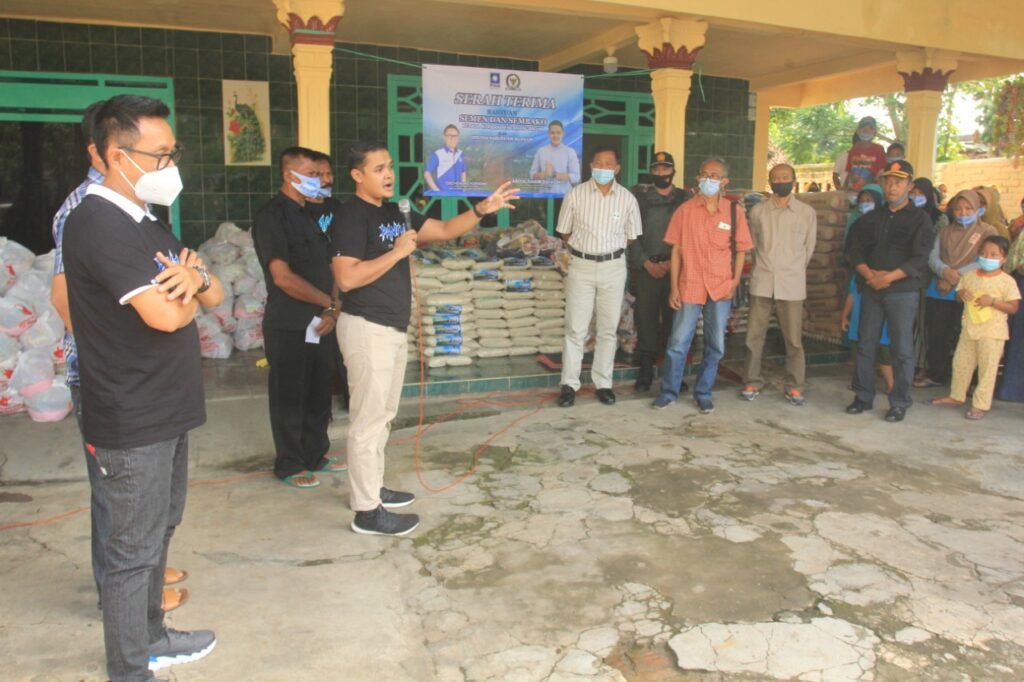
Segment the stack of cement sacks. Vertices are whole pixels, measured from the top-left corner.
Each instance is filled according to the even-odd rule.
[[[225,222],[220,225],[214,237],[202,244],[198,250],[204,262],[219,279],[224,289],[224,300],[220,306],[202,311],[196,318],[200,336],[201,353],[205,358],[224,359],[230,357],[233,348],[244,351],[263,347],[262,322],[267,295],[262,269],[254,249],[251,233],[238,228],[234,223]]]
[[[475,359],[531,355],[560,351],[565,310],[563,277],[553,262],[543,257],[497,259],[472,249],[458,251],[424,252],[419,254],[414,269],[414,311],[418,305],[419,315],[414,315],[409,328],[410,359],[418,361],[421,329],[424,360],[429,368],[470,365]]]
[[[847,274],[843,256],[846,223],[851,209],[849,192],[800,193],[797,198],[815,208],[818,224],[816,249],[807,271],[807,300],[805,310],[804,333],[811,337],[836,343],[842,343],[841,313],[846,294]]]

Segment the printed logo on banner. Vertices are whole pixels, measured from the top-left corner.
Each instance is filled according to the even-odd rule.
[[[513,90],[517,91],[520,90],[521,84],[521,77],[514,73],[510,73],[506,78],[506,88],[509,90]]]
[[[490,88],[500,88],[500,72],[490,72]]]

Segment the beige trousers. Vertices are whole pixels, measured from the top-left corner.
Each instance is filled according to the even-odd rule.
[[[362,317],[341,312],[337,325],[339,345],[347,370],[350,399],[347,453],[350,487],[350,506],[355,511],[371,511],[379,506],[385,468],[385,447],[389,438],[391,423],[398,410],[407,361],[407,334],[397,329],[373,323]]]
[[[970,340],[962,331],[953,358],[953,372],[950,395],[954,399],[962,402],[966,400],[966,393],[976,368],[978,372],[978,381],[973,395],[972,404],[975,409],[986,411],[990,409],[1000,360],[1003,353],[1005,340],[989,339]]]
[[[561,383],[579,391],[581,385],[580,376],[584,352],[584,346],[592,318],[596,315],[596,340],[591,373],[591,378],[596,389],[611,389],[613,384],[614,361],[618,343],[617,331],[621,316],[627,273],[625,257],[599,263],[572,255],[566,280],[566,300],[565,333],[563,348]]]
[[[762,363],[763,349],[772,311],[774,305],[786,347],[786,368],[787,372],[785,390],[803,390],[806,370],[805,352],[802,343],[802,332],[804,301],[790,301],[776,300],[766,297],[751,295],[747,334],[746,338],[747,356],[745,383],[760,389],[763,384]]]

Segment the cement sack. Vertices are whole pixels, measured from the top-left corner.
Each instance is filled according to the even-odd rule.
[[[524,259],[518,258],[505,258],[502,263],[502,271],[522,271],[530,269],[530,263]]]
[[[510,309],[506,309],[505,314],[505,318],[510,321],[510,326],[514,324],[520,324],[519,320],[523,320],[525,318],[535,318],[535,307],[531,305],[528,307],[521,307]]]
[[[502,283],[498,281],[474,281],[471,286],[471,290],[476,294],[478,292],[500,292],[504,290],[504,287]]]
[[[555,343],[548,344],[542,340],[542,344],[538,346],[538,352],[547,354],[550,353],[561,353],[564,349],[562,343],[554,344]]]
[[[435,265],[419,265],[414,268],[415,275],[419,278],[431,278],[440,280],[442,276],[446,275],[449,271],[445,268]]]
[[[565,310],[565,303],[564,299],[551,299],[544,298],[535,300],[537,309]]]
[[[485,349],[508,349],[512,347],[512,342],[510,338],[494,337],[481,337],[479,342],[481,351]]]
[[[476,357],[483,359],[489,358],[508,357],[508,349],[481,347],[476,353]]]
[[[471,272],[474,281],[496,281],[501,279],[501,270],[497,267],[493,268],[479,268],[481,269],[474,268]]]
[[[514,335],[510,338],[514,346],[524,346],[537,347],[541,342],[541,337],[535,334],[531,335],[522,335],[520,336]]]
[[[468,366],[472,364],[473,358],[468,355],[457,355],[453,356],[447,356],[444,358],[447,366]]]
[[[462,257],[457,258],[447,258],[442,260],[441,265],[443,268],[451,270],[469,270],[474,264],[473,259]]]
[[[535,282],[545,281],[552,282],[563,282],[564,278],[552,265],[552,269],[537,269],[536,267],[531,270],[531,274]]]
[[[436,306],[439,305],[466,305],[472,300],[470,296],[460,293],[452,294],[441,292],[435,292],[427,295],[427,304]]]
[[[538,301],[545,300],[555,300],[564,302],[565,298],[564,290],[548,290],[542,289],[532,292],[533,297]]]
[[[564,317],[561,316],[557,317],[549,317],[547,318],[541,317],[536,325],[538,330],[564,329]]]
[[[477,330],[478,335],[483,335],[486,330],[493,330],[497,329],[508,330],[508,322],[503,318],[478,318],[476,322]]]
[[[466,282],[473,281],[473,276],[466,270],[446,270],[445,272],[437,276],[436,278],[443,283]]]
[[[477,320],[486,319],[504,319],[504,311],[500,308],[496,308],[494,309],[482,309],[475,312],[474,314]]]
[[[451,294],[469,293],[472,289],[472,283],[468,281],[458,281],[460,282],[443,283],[440,292]]]
[[[415,287],[422,291],[428,292],[441,289],[444,286],[441,281],[431,278],[423,278],[417,277],[415,281]]]
[[[565,288],[564,282],[559,281],[539,280],[534,282],[533,289],[535,292],[544,291],[552,291],[563,292]]]
[[[474,308],[472,304],[456,304],[454,305],[428,305],[423,308],[423,312],[428,315],[443,314],[457,314],[465,316],[473,312]]]
[[[537,308],[535,311],[535,315],[539,321],[538,323],[553,320],[560,321],[564,320],[565,312],[563,308],[556,309],[550,308]]]
[[[497,310],[501,311],[503,309],[504,299],[500,297],[489,297],[481,298],[473,297],[473,303],[478,312],[485,310]]]
[[[482,326],[478,328],[477,335],[481,340],[487,338],[506,338],[510,337],[510,331],[507,326],[503,326],[499,327],[494,327]]]
[[[538,346],[514,346],[509,349],[509,356],[511,357],[533,355],[538,352]]]

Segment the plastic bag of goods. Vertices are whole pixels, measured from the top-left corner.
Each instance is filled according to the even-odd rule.
[[[31,250],[16,242],[0,236],[0,294],[4,294],[22,274],[30,270],[35,259],[35,255]]]
[[[241,252],[239,248],[233,244],[225,242],[221,242],[206,246],[205,250],[212,262],[211,265],[226,265],[234,262],[240,258]]]
[[[54,267],[55,257],[55,249],[49,252],[36,257],[33,262],[32,267],[33,270],[40,271],[49,276],[52,276]]]
[[[0,415],[13,415],[21,412],[25,410],[24,398],[16,391],[10,388],[0,389]]]
[[[247,351],[263,347],[263,341],[262,322],[258,319],[248,319],[244,320],[239,320],[237,327],[233,335],[233,340],[235,348],[241,351]]]
[[[52,275],[38,270],[30,270],[18,277],[17,281],[7,290],[6,297],[10,299],[18,299],[30,306],[34,310],[38,310],[39,306],[45,303],[49,304],[51,291]]]
[[[262,319],[264,312],[264,303],[254,296],[249,294],[242,294],[236,298],[234,309],[234,316],[238,321],[255,319],[259,320]]]
[[[25,398],[25,406],[31,419],[37,422],[55,422],[63,420],[72,410],[71,390],[61,381],[55,381],[47,389]]]
[[[17,359],[20,352],[20,347],[18,341],[12,337],[0,334],[0,389],[6,388],[9,382],[17,363]]]
[[[23,350],[41,349],[52,350],[54,346],[60,342],[63,337],[65,329],[64,324],[56,312],[51,308],[46,308],[37,318],[36,323],[19,336],[19,341]]]
[[[33,310],[20,300],[0,296],[0,333],[12,337],[18,337],[28,329],[37,321]]]
[[[9,386],[27,399],[49,388],[54,378],[54,368],[50,350],[36,349],[22,352],[18,357],[16,366],[10,380]]]
[[[233,338],[230,334],[217,331],[208,338],[200,340],[200,346],[201,356],[205,358],[216,359],[226,359],[230,358],[234,344]]]

